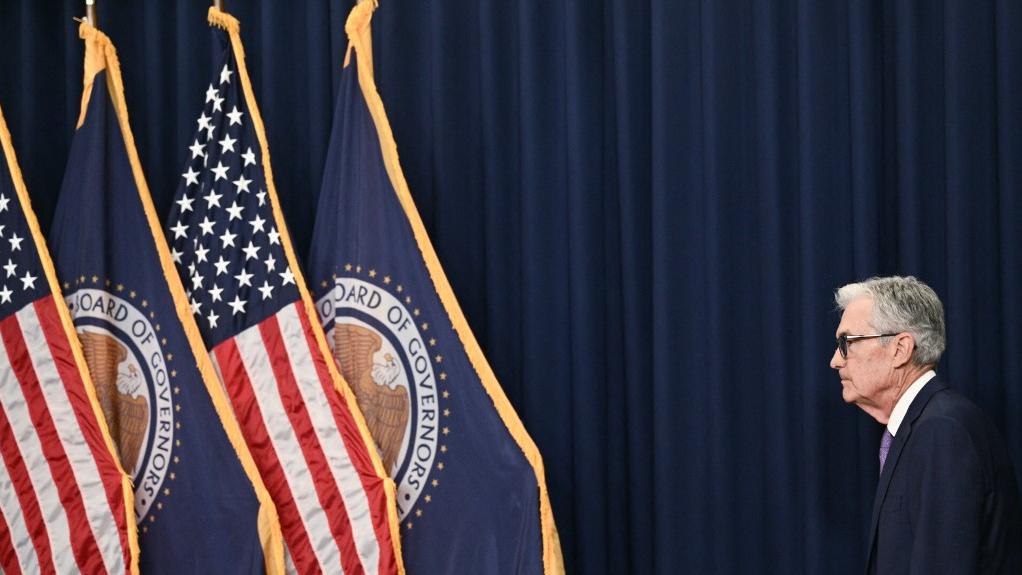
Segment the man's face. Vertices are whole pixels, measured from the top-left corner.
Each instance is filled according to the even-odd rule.
[[[836,347],[829,366],[838,371],[842,386],[842,395],[845,403],[854,403],[885,425],[896,399],[892,346],[882,346],[880,338],[849,341],[847,358],[842,357]],[[864,297],[852,301],[845,309],[836,332],[836,337],[843,335],[864,335],[877,333],[872,325],[872,298]]]

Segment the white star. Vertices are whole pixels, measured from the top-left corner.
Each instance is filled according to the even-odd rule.
[[[272,295],[273,287],[269,284],[268,280],[264,282],[263,286],[257,288],[260,292],[262,296],[263,300],[269,299]]]
[[[190,299],[191,310],[193,314],[198,315],[200,310],[202,306],[202,303],[194,299]]]
[[[234,276],[239,282],[239,287],[248,285],[247,286],[251,287],[251,279],[254,274],[249,273],[243,269],[241,273]]]
[[[222,104],[225,99],[218,95],[214,97],[213,104],[213,111],[222,111]]]
[[[213,233],[214,221],[210,220],[209,216],[206,216],[203,221],[199,223],[199,226],[203,235],[212,235]]]
[[[220,77],[220,84],[228,83],[230,82],[230,78],[233,73],[234,72],[229,69],[227,64],[225,64],[221,72]]]
[[[217,321],[220,317],[211,310],[209,315],[207,318],[209,322],[211,328],[217,328]]]
[[[216,270],[216,275],[218,276],[227,273],[227,269],[230,262],[224,259],[222,255],[218,257],[218,261],[214,263]]]
[[[224,233],[219,237],[222,243],[222,247],[225,248],[229,246],[235,247],[234,240],[237,236],[237,234],[232,234],[229,229],[225,229]]]
[[[218,95],[218,91],[211,83],[206,93],[206,103],[211,101]]]
[[[279,274],[283,281],[281,285],[295,284],[295,279],[293,274],[290,269],[291,268],[286,268],[285,271]]]
[[[253,181],[245,178],[242,174],[238,179],[233,182],[239,194],[243,191],[245,192],[249,192],[248,185]]]
[[[234,152],[234,146],[237,141],[236,139],[231,138],[229,134],[224,135],[226,136],[218,143],[222,147],[221,154],[225,153],[229,151]]]
[[[250,241],[246,247],[241,250],[245,253],[246,260],[251,259],[257,259],[258,255],[259,247],[254,245],[254,241]]]
[[[8,241],[10,242],[12,251],[20,251],[21,247],[21,243],[25,238],[19,237],[15,232]]]
[[[176,247],[172,247],[171,252],[172,258],[175,263],[180,264],[181,262],[181,255],[183,255],[183,253],[177,250]]]
[[[206,129],[207,135],[206,133],[207,140],[211,139],[213,137],[215,130],[216,127],[211,123],[207,125]]]
[[[217,167],[212,169],[215,175],[215,181],[218,181],[222,179],[227,179],[227,175],[229,168],[218,161]]]
[[[276,261],[273,257],[272,252],[266,260],[265,263],[267,270],[272,272],[274,270]]]
[[[187,237],[188,226],[184,225],[182,221],[180,221],[174,226],[170,228],[174,233],[174,239]]]
[[[196,272],[196,263],[193,261],[188,264],[188,268],[189,276],[193,276]]]
[[[3,233],[4,230],[6,226],[4,225],[0,225],[0,237],[2,237]]]
[[[13,291],[9,289],[4,285],[2,290],[0,290],[0,303],[9,303],[12,301],[11,296],[13,293]]]
[[[262,190],[261,190],[256,194],[259,201],[259,206],[261,206],[265,205],[266,192]]]
[[[210,188],[209,193],[203,197],[207,203],[207,208],[212,208],[214,205],[221,208],[219,201],[223,194],[218,194],[214,188]]]
[[[245,153],[241,155],[244,160],[244,166],[253,165],[256,163],[255,155],[250,146]]]
[[[198,185],[198,180],[199,172],[197,172],[189,165],[188,171],[181,176],[186,180],[186,185]]]
[[[251,221],[249,222],[253,229],[253,235],[259,232],[263,232],[263,227],[265,223],[265,220],[261,218],[261,216],[257,213],[256,217]]]
[[[0,194],[0,212],[8,211],[8,206],[10,199],[4,194]]]
[[[207,255],[211,249],[201,246],[195,251],[197,262],[207,262]]]
[[[232,315],[235,315],[239,313],[245,313],[244,307],[247,300],[241,300],[237,294],[233,301],[227,303],[232,309]]]
[[[200,289],[202,286],[202,282],[204,278],[201,274],[196,273],[191,277],[193,289]]]
[[[181,213],[187,212],[192,210],[192,204],[195,198],[193,197],[188,197],[187,195],[183,195],[180,199],[175,202],[179,205],[181,209]]]
[[[237,106],[234,106],[231,112],[227,114],[230,120],[229,125],[241,124],[241,118],[244,113],[238,110]]]
[[[23,283],[23,289],[27,289],[32,288],[34,289],[34,283],[37,278],[31,275],[29,271],[26,271],[25,277],[20,278]]]
[[[274,227],[268,233],[269,241],[271,245],[280,245],[280,234]]]
[[[198,125],[200,129],[208,129],[211,124],[210,123],[211,118],[207,116],[203,111],[198,120]]]
[[[200,157],[205,157],[204,145],[200,144],[198,140],[195,140],[192,146],[189,147],[189,148],[193,155],[192,156],[193,159]]]
[[[213,302],[222,301],[222,297],[221,294],[224,290],[218,286],[217,287],[214,283],[214,287],[209,290],[209,293]]]
[[[17,264],[14,263],[12,259],[9,259],[6,265],[3,266],[3,268],[7,273],[7,277],[11,277],[15,275],[16,267],[17,269]]]
[[[235,219],[242,219],[241,214],[244,208],[235,201],[231,206],[226,209],[229,215],[229,221],[233,221]]]

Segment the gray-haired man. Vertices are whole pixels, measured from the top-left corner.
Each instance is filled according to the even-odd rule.
[[[1015,475],[1002,437],[977,406],[952,389],[933,372],[946,345],[942,303],[930,287],[913,277],[886,277],[847,285],[836,291],[836,301],[843,314],[836,333],[838,343],[829,365],[839,371],[844,401],[855,404],[886,427],[879,451],[881,472],[870,527],[867,572],[881,574],[910,573],[1022,573],[1022,512]]]

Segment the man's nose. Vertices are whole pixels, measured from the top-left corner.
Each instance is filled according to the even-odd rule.
[[[838,369],[844,365],[845,359],[841,355],[839,350],[836,347],[830,361],[830,367],[835,370]]]

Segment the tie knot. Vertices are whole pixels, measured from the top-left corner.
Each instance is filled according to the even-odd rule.
[[[894,437],[889,430],[885,428],[881,441],[879,453],[880,468],[881,474],[893,441]]]

